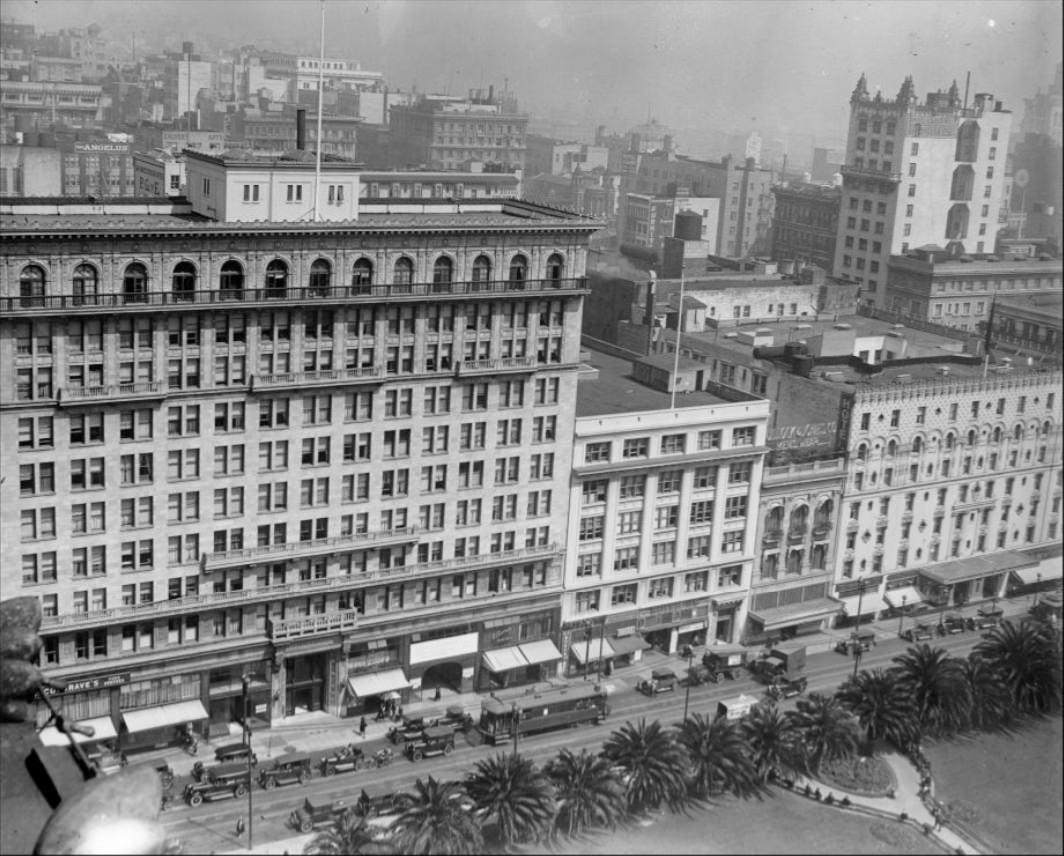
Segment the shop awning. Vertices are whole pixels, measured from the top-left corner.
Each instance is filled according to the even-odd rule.
[[[517,646],[490,650],[482,653],[482,660],[485,666],[490,672],[497,673],[505,672],[514,669],[527,667],[528,663]]]
[[[92,742],[117,738],[117,733],[110,715],[86,720],[78,720],[77,725],[93,727],[95,734],[91,737],[76,733],[72,735],[76,743]],[[69,746],[69,737],[53,726],[50,726],[41,730],[38,736],[44,746]]]
[[[863,595],[856,595],[839,598],[842,602],[844,611],[850,616],[856,616],[859,608],[862,615],[866,615],[880,612],[886,608],[884,598],[877,592],[866,591]]]
[[[903,598],[905,608],[909,608],[922,602],[923,598],[918,589],[912,586],[908,586],[886,591],[884,598],[887,604],[893,608],[903,608]]]
[[[152,729],[198,721],[208,718],[208,713],[200,701],[195,700],[123,712],[122,717],[126,728],[129,733],[136,733]]]
[[[750,617],[761,624],[766,631],[823,618],[836,614],[843,607],[840,602],[830,598],[818,598],[804,602],[771,609],[750,612]]]
[[[348,676],[348,688],[356,697],[365,698],[381,695],[388,692],[407,688],[410,684],[402,669],[396,668],[371,673]]]
[[[601,646],[601,657],[604,659],[614,657],[615,653],[609,640],[605,639],[593,638],[590,645],[590,659],[592,662],[599,659],[600,655],[600,644]],[[587,663],[586,656],[588,653],[588,644],[585,640],[571,645],[571,652],[574,657],[581,665]]]
[[[1013,569],[1012,573],[1021,579],[1024,584],[1029,585],[1060,579],[1064,573],[1064,563],[1059,562],[1051,563],[1044,567],[1039,565],[1023,568]]]
[[[617,655],[625,655],[650,648],[651,646],[643,637],[637,634],[633,634],[625,636],[608,638],[609,644],[613,649]],[[592,644],[594,647],[594,640]]]
[[[547,639],[520,645],[519,647],[522,654],[529,664],[536,664],[560,660],[563,656],[551,640]]]
[[[920,576],[940,585],[950,585],[1007,571],[1015,572],[1032,568],[1037,572],[1038,568],[1038,561],[1018,551],[1004,551],[990,554],[969,557],[922,568],[919,572]]]
[[[476,653],[478,649],[478,632],[457,635],[410,644],[410,665],[426,662],[459,658]]]

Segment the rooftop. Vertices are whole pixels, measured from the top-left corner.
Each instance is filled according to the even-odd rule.
[[[597,377],[582,377],[578,385],[576,411],[577,417],[610,415],[670,409],[672,396],[643,384],[632,378],[632,360],[613,356],[593,349],[586,364],[597,371]],[[675,399],[677,409],[731,403],[707,392],[694,392],[686,394],[678,394]],[[671,371],[674,359],[670,356],[643,358],[643,362],[657,363]],[[702,365],[692,360],[681,359],[681,369]]]

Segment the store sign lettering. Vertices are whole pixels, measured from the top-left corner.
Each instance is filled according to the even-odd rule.
[[[834,422],[823,422],[799,425],[781,426],[769,432],[768,439],[769,445],[776,449],[794,449],[833,443],[838,424]]]
[[[123,685],[129,683],[131,678],[131,673],[122,673],[113,675],[68,681],[64,690],[52,691],[56,694],[70,693],[104,689]]]

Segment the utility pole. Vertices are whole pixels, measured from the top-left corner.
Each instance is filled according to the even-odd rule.
[[[246,759],[247,767],[248,824],[247,828],[248,834],[248,849],[251,850],[253,843],[253,809],[252,805],[253,793],[252,768],[251,735],[249,716],[250,679],[246,672],[241,678],[243,693],[243,705],[244,713],[243,722],[244,742],[248,750]]]

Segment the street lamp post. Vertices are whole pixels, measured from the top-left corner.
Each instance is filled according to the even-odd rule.
[[[247,773],[248,819],[248,849],[252,849],[253,833],[253,810],[252,806],[253,792],[251,740],[251,732],[249,720],[250,677],[245,673],[242,677],[244,719],[243,723],[244,741],[248,749],[247,758]]]
[[[585,653],[585,660],[584,681],[588,680],[590,669],[590,648],[592,633],[592,626],[589,620],[585,628],[585,638],[586,642]]]
[[[516,756],[518,752],[519,740],[519,726],[521,715],[520,710],[516,702],[512,702],[512,719],[513,741],[513,747],[514,755]]]
[[[858,602],[858,607],[856,619],[857,631],[859,633],[862,616],[861,613],[861,609],[863,600],[863,596],[866,585],[866,580],[862,578],[858,582],[858,591],[859,595]]]
[[[685,700],[683,718],[683,722],[687,722],[689,707],[689,700],[691,684],[691,672],[694,655],[693,649],[689,645],[688,654],[688,670],[687,679],[685,682]]]
[[[862,616],[861,611],[863,599],[863,595],[866,587],[866,580],[862,578],[858,582],[858,590],[857,631],[855,631],[852,641],[854,664],[853,673],[853,677],[856,678],[862,654],[860,637],[859,632]]]
[[[902,603],[901,612],[899,616],[899,637],[903,636],[902,635],[905,610],[907,599],[907,595],[902,595]]]

